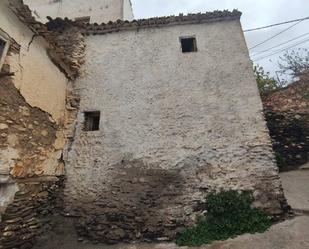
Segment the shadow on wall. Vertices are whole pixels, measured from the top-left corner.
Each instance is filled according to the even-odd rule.
[[[182,197],[183,185],[184,181],[178,170],[167,170],[161,169],[155,165],[145,165],[140,159],[128,162],[122,161],[121,165],[114,165],[111,167],[119,169],[111,179],[106,189],[97,189],[96,198],[87,200],[87,196],[79,196],[80,200],[75,202],[80,206],[78,212],[81,217],[77,225],[77,230],[80,236],[88,238],[93,241],[97,241],[105,243],[116,243],[122,241],[147,240],[153,240],[164,237],[168,239],[174,238],[178,230],[184,226],[184,220],[181,200],[177,197]],[[179,205],[179,211],[175,210]],[[174,214],[172,218],[169,214]],[[177,212],[179,217],[177,218]]]

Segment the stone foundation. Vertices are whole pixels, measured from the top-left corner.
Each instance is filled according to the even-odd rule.
[[[213,151],[208,151],[179,163],[174,169],[165,169],[156,164],[146,164],[141,160],[124,160],[107,168],[104,175],[92,176],[92,187],[84,192],[79,186],[72,189],[72,175],[68,175],[71,179],[65,189],[65,205],[67,213],[78,218],[76,224],[77,231],[80,236],[95,241],[106,243],[117,243],[123,241],[131,241],[140,240],[144,241],[163,240],[173,240],[178,232],[185,227],[195,224],[197,218],[204,210],[205,201],[209,192],[232,189],[253,191],[255,199],[255,206],[259,207],[274,215],[280,215],[286,204],[283,194],[279,177],[275,168],[270,168],[265,161],[265,165],[253,167],[251,160],[247,160],[247,165],[229,167],[207,163],[209,155],[217,152]],[[259,153],[264,153],[263,158],[268,157],[268,162],[273,163],[273,157],[270,145],[265,147],[255,147],[243,149],[243,157],[256,158]],[[74,177],[78,181],[83,181],[79,176],[86,176],[81,172]],[[104,166],[97,162],[98,168]]]
[[[2,221],[0,224],[0,249],[10,249],[14,248],[29,249],[34,245],[37,237],[45,232],[49,229],[52,215],[61,210],[61,201],[58,199],[62,188],[62,180],[54,177],[55,178],[34,179],[20,180],[16,183],[19,189],[16,193],[13,202],[7,206],[5,213],[2,216]]]

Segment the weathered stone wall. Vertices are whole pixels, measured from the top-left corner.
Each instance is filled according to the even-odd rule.
[[[212,190],[229,189],[252,190],[256,199],[255,204],[274,214],[281,212],[280,204],[284,199],[267,128],[262,113],[262,106],[256,85],[239,21],[224,21],[204,24],[174,26],[126,31],[99,36],[89,36],[86,40],[87,53],[84,76],[77,80],[76,85],[81,98],[76,135],[68,156],[66,169],[67,175],[65,194],[66,211],[70,214],[80,216],[78,228],[79,233],[94,240],[112,243],[121,240],[165,238],[173,238],[176,232],[184,226],[192,223],[206,196]],[[100,131],[83,132],[84,111],[101,110]],[[182,54],[180,46],[179,36],[196,35],[198,52]]]
[[[309,154],[309,78],[303,78],[302,80],[293,83],[287,87],[270,93],[263,99],[265,116],[267,121],[267,125],[270,131],[270,135],[272,139],[273,148],[276,153],[278,165],[281,170],[292,170],[308,162]]]
[[[9,45],[9,51],[4,61],[4,66],[0,75],[1,79],[0,107],[2,108],[0,117],[1,129],[0,151],[1,155],[1,175],[10,175],[14,178],[18,178],[38,176],[49,176],[62,175],[64,171],[62,157],[62,153],[66,142],[72,135],[78,99],[74,92],[72,85],[61,71],[65,71],[66,75],[71,79],[77,77],[80,66],[83,62],[84,49],[83,38],[80,32],[68,30],[60,25],[51,25],[47,27],[42,24],[35,22],[29,10],[21,1],[0,1],[0,28],[6,35]],[[50,38],[48,42],[43,38]],[[55,63],[51,62],[51,57]]]
[[[309,154],[309,114],[298,114],[291,112],[286,112],[282,113],[274,112],[269,110],[264,112],[266,117],[273,144],[273,148],[276,153],[278,166],[282,170],[291,170],[303,165],[308,162]]]
[[[63,164],[58,161],[61,157],[62,149],[56,142],[57,138],[57,134],[59,127],[49,114],[37,108],[31,107],[25,100],[18,90],[14,87],[13,80],[9,77],[0,78],[0,152],[1,156],[0,163],[0,171],[2,175],[10,175],[17,178],[38,176],[39,175],[63,175]]]
[[[84,37],[79,29],[79,28],[73,26],[73,22],[63,20],[58,18],[59,19],[51,20],[46,24],[48,30],[50,33],[46,38],[53,44],[48,50],[48,54],[50,58],[60,69],[69,79],[73,80],[79,76],[81,67],[84,63],[85,49]]]
[[[129,20],[133,19],[132,9],[130,5],[128,7],[128,0],[90,0],[86,1],[82,0],[73,0],[75,1],[67,0],[58,1],[40,0],[25,0],[24,2],[33,10],[35,18],[43,23],[47,22],[46,16],[50,16],[54,18],[59,17],[65,18],[66,17],[72,19],[81,17],[90,16],[90,21],[93,23],[97,22],[98,23],[113,21],[120,19],[122,20],[125,17],[130,18]]]
[[[54,208],[55,190],[60,182],[58,177],[64,174],[63,150],[67,140],[72,137],[73,128],[78,101],[71,84],[63,73],[61,65],[55,65],[49,57],[58,58],[58,62],[63,60],[58,49],[54,56],[46,52],[55,46],[45,40],[41,33],[35,29],[45,28],[46,34],[51,35],[54,31],[48,31],[46,27],[33,21],[26,8],[22,5],[22,1],[0,1],[0,28],[8,40],[9,46],[8,54],[4,59],[4,65],[0,74],[0,248],[31,248],[36,236],[42,232],[45,228],[46,215]],[[76,50],[67,46],[67,56],[70,60],[67,67],[71,69],[75,66],[73,76],[78,71],[77,66],[81,59],[77,57]],[[72,47],[77,47],[73,40]],[[55,32],[54,36],[57,38],[59,34]],[[75,33],[79,37],[80,33]]]
[[[0,249],[10,249],[15,248],[30,249],[35,243],[38,235],[42,234],[52,226],[52,217],[56,212],[61,210],[61,200],[59,197],[63,188],[62,185],[62,180],[54,177],[54,178],[20,180],[16,183],[19,189],[15,195],[14,201],[8,206],[0,224]]]

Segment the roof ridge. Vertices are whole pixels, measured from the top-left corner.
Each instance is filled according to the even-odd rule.
[[[220,11],[218,10],[210,12],[198,13],[190,13],[186,15],[180,14],[175,16],[175,15],[159,17],[153,17],[145,19],[141,19],[129,21],[118,20],[114,22],[103,23],[99,24],[95,23],[91,24],[77,24],[84,29],[84,33],[88,35],[97,34],[104,34],[113,32],[117,32],[125,30],[133,30],[141,28],[154,28],[159,27],[176,25],[195,24],[211,22],[219,21],[234,20],[240,19],[242,13],[235,9],[232,11],[226,10]]]

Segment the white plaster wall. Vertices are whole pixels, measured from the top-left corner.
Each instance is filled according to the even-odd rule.
[[[20,111],[10,120],[7,115],[15,108],[8,106],[6,112],[0,113],[2,126],[6,129],[1,130],[2,135],[6,135],[7,139],[2,142],[0,152],[1,157],[0,162],[0,175],[11,175],[14,177],[26,177],[36,175],[63,175],[64,171],[63,166],[59,161],[65,142],[64,132],[62,131],[66,115],[66,102],[67,86],[68,80],[51,61],[46,53],[46,49],[48,45],[45,40],[39,37],[33,37],[33,33],[23,24],[17,18],[8,7],[8,0],[0,1],[0,27],[1,31],[22,46],[19,54],[11,53],[6,56],[5,61],[10,67],[10,71],[15,74],[12,78],[12,82],[25,100],[24,106],[20,106]],[[40,135],[36,132],[44,127],[50,128],[54,133],[45,132]],[[43,111],[38,111],[35,118],[30,112],[31,107],[36,107]],[[22,145],[21,141],[25,141],[25,136],[28,143],[32,145],[31,149]],[[18,99],[19,94],[13,91],[11,96]],[[55,122],[60,129],[56,131],[57,127],[51,128]],[[23,118],[16,120],[17,116],[22,113]],[[34,129],[33,122],[36,122],[39,127]],[[39,139],[44,140],[43,145],[38,143]],[[34,119],[39,118],[42,123],[40,123]],[[40,148],[40,151],[33,147]]]
[[[14,83],[29,104],[35,107],[37,107],[51,114],[54,120],[58,122],[62,122],[65,114],[66,90],[67,84],[67,80],[63,73],[52,63],[46,52],[47,43],[40,37],[35,37],[32,42],[33,34],[25,25],[20,22],[17,18],[8,8],[7,1],[0,1],[0,28],[11,37],[19,44],[21,45],[21,50],[20,54],[13,54],[6,58],[11,67],[11,71],[15,73]]]
[[[134,18],[133,10],[131,0],[123,0],[123,20],[127,20],[132,21]]]
[[[162,160],[163,165],[169,167],[171,159],[181,160],[186,151],[183,147],[187,140],[189,145],[194,141],[196,147],[205,145],[205,138],[220,136],[219,140],[223,143],[228,144],[236,137],[252,140],[258,136],[268,139],[262,114],[262,106],[241,32],[239,22],[233,21],[199,25],[188,25],[165,28],[141,30],[137,32],[124,32],[102,36],[91,36],[87,38],[87,50],[85,76],[77,81],[82,90],[81,110],[95,109],[102,111],[101,132],[96,132],[95,136],[104,136],[104,143],[109,144],[110,150],[114,147],[118,152],[106,156],[111,157],[116,154],[133,153],[138,158],[143,158],[147,150],[161,147],[163,145],[169,147],[174,153],[165,153],[159,156],[155,153],[147,159],[153,161]],[[197,39],[198,53],[181,53],[179,37],[195,35]],[[228,126],[229,120],[237,122],[237,127]],[[81,135],[92,136],[81,131]],[[185,131],[187,136],[182,137]],[[210,136],[208,129],[212,131]]]
[[[33,11],[34,15],[39,21],[43,22],[47,22],[46,16],[57,17],[67,17],[71,19],[77,18],[79,17],[90,16],[91,23],[100,23],[104,22],[115,21],[118,19],[123,19],[125,13],[127,18],[131,16],[130,11],[126,2],[125,7],[125,12],[124,7],[123,0],[90,0],[86,1],[82,0],[63,0],[59,1],[41,0],[26,0],[24,1]]]
[[[88,37],[85,75],[77,81],[76,86],[80,91],[81,99],[77,130],[67,166],[66,202],[69,207],[81,207],[89,205],[85,212],[95,213],[93,206],[113,206],[124,212],[132,212],[137,216],[148,211],[150,207],[143,206],[140,201],[152,172],[146,173],[148,169],[164,171],[168,174],[176,171],[179,176],[177,183],[181,182],[184,186],[181,194],[162,201],[150,217],[178,217],[175,219],[187,219],[192,213],[192,203],[204,200],[206,193],[212,189],[239,189],[252,190],[257,200],[256,205],[275,213],[279,211],[283,195],[267,129],[262,113],[262,105],[254,77],[245,42],[239,21],[223,21],[209,24],[175,26],[115,33]],[[83,110],[101,110],[100,131],[90,132],[83,131]],[[185,54],[181,52],[179,37],[196,35],[198,52]],[[135,191],[135,176],[129,176],[138,167],[143,171],[136,174],[137,183]],[[165,182],[165,189],[173,189],[174,183]],[[106,211],[102,208],[97,212],[102,214]]]

